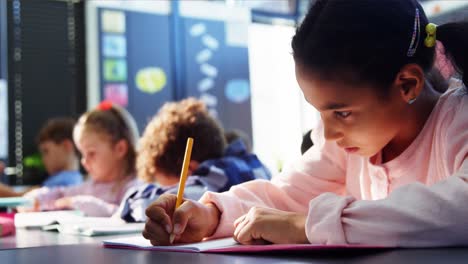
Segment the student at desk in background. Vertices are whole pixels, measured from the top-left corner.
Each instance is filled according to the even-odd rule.
[[[136,143],[138,139],[138,131],[135,121],[126,110],[105,100],[97,108],[82,115],[74,128],[74,140],[82,156],[82,164],[89,174],[90,179],[80,185],[71,187],[59,187],[53,188],[45,187],[26,193],[25,197],[34,198],[37,202],[35,210],[48,210],[71,209],[82,210],[87,216],[111,216],[116,210],[125,192],[136,183],[135,172]]]
[[[42,184],[42,186],[50,187],[63,186],[70,186],[79,184],[83,182],[83,176],[79,170],[79,157],[73,141],[73,129],[75,124],[75,120],[70,118],[56,118],[48,121],[40,131],[37,140],[42,160],[49,176]]]
[[[145,211],[148,205],[164,193],[177,193],[180,172],[187,140],[191,136],[194,140],[191,161],[189,165],[189,172],[184,194],[186,198],[198,199],[207,191],[225,191],[234,185],[255,179],[270,179],[270,173],[255,155],[247,152],[243,143],[240,139],[233,141],[227,148],[223,130],[219,124],[208,112],[205,105],[200,101],[193,98],[189,98],[178,102],[166,103],[147,126],[140,142],[140,149],[137,159],[137,165],[138,177],[148,184],[134,188],[128,192],[117,213],[123,219],[129,222],[142,222],[146,220]]]
[[[257,180],[235,186],[225,193],[206,193],[199,202],[187,200],[173,213],[176,196],[164,195],[146,210],[148,218],[143,235],[155,245],[168,245],[170,233],[176,234],[175,242],[195,242],[207,237],[233,236],[241,244],[270,243],[359,244],[410,247],[422,247],[468,245],[468,94],[468,22],[452,23],[436,26],[429,23],[421,6],[416,0],[317,0],[312,6],[292,40],[293,57],[295,61],[297,81],[307,101],[320,111],[322,121],[312,134],[314,146],[301,157],[296,164],[270,181]],[[449,86],[445,83],[433,80],[436,39],[441,42],[461,75],[463,84]]]
[[[42,186],[50,187],[65,186],[70,186],[79,184],[83,182],[83,177],[79,170],[79,159],[77,151],[73,142],[73,129],[75,124],[75,120],[71,118],[52,118],[46,122],[44,126],[41,129],[37,137],[37,142],[38,146],[44,166],[49,176],[42,184]],[[1,185],[0,188],[0,197],[16,196],[20,196],[24,194],[24,192],[16,192],[7,186]]]

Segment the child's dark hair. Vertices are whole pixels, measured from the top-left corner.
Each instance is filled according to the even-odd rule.
[[[91,131],[97,133],[102,133],[109,136],[112,144],[114,144],[123,139],[128,143],[128,149],[124,159],[126,160],[124,175],[127,176],[134,176],[135,170],[137,143],[139,135],[135,120],[133,118],[125,109],[104,100],[97,108],[87,112],[82,115],[75,126],[74,135],[75,140],[79,139],[79,134],[81,134],[85,131]]]
[[[61,143],[66,140],[73,142],[73,129],[75,125],[75,119],[71,118],[63,117],[54,118],[50,119],[43,125],[38,134],[36,140],[37,144],[43,143],[47,141],[51,141],[57,144]]]
[[[219,124],[208,112],[204,103],[193,98],[189,98],[178,102],[165,103],[154,118],[150,122],[147,126],[140,141],[140,149],[137,159],[137,165],[138,177],[146,182],[154,182],[154,178],[156,171],[167,174],[178,175],[181,169],[187,140],[188,136],[194,138],[194,143],[191,158],[195,161],[202,162],[206,160],[220,158],[223,154],[226,144],[222,128]]]
[[[301,154],[303,154],[314,145],[314,144],[311,137],[312,130],[308,130],[303,136],[301,144]]]
[[[363,82],[378,86],[384,94],[395,79],[397,74],[404,65],[416,62],[427,74],[432,68],[434,63],[435,47],[428,48],[423,44],[427,34],[425,30],[428,20],[420,4],[415,0],[317,0],[310,9],[303,22],[297,30],[292,42],[293,55],[297,65],[307,71],[312,72],[324,79],[338,79],[357,84]],[[468,22],[458,22],[437,26],[436,37],[445,47],[446,53],[462,76],[465,87],[468,83],[468,76],[462,74],[468,72]],[[413,36],[418,31],[420,36],[414,36],[416,41],[412,47],[417,47],[414,54],[408,54]],[[419,13],[419,32],[415,24],[416,13]]]

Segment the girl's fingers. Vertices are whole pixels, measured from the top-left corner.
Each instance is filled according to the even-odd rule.
[[[241,217],[237,220],[241,219],[243,221],[239,221],[237,224],[233,234],[234,239],[240,243],[241,243],[238,239],[239,235],[241,232],[241,231],[245,229],[249,222],[248,218],[245,217],[245,214],[244,217]]]
[[[176,235],[180,235],[184,232],[189,221],[194,217],[199,217],[197,213],[198,206],[197,206],[191,201],[185,201],[180,205],[178,209],[176,209],[174,213],[173,220],[174,225],[173,232]]]
[[[237,227],[240,222],[241,224],[242,220],[243,222],[246,216],[246,214],[243,215],[235,220],[234,225],[234,227]]]
[[[151,241],[151,244],[156,246],[157,245],[169,245],[169,233],[159,224],[149,219],[146,223],[144,229],[142,233],[143,237]]]
[[[248,245],[252,244],[254,239],[252,238],[253,227],[252,223],[246,222],[248,221],[243,221],[245,222],[240,223],[238,227],[236,230],[234,237],[237,242],[241,244],[245,244]]]
[[[167,214],[171,215],[173,214],[177,198],[175,195],[171,194],[163,194],[155,201],[149,205],[146,211],[146,214],[149,218],[153,207],[154,208],[162,208],[166,213]]]
[[[165,229],[169,234],[172,230],[172,222],[170,217],[164,209],[164,208],[158,206],[154,204],[152,205],[146,209],[146,214],[148,218],[149,219],[153,222],[157,223],[165,228]]]

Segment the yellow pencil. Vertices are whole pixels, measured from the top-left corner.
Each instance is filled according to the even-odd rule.
[[[193,138],[189,137],[187,140],[186,148],[183,162],[182,169],[180,176],[176,203],[175,209],[177,209],[181,204],[183,199],[186,180],[188,175],[188,169],[191,157],[192,148],[193,144]],[[173,233],[170,236],[170,243],[172,244],[174,240],[175,236]]]

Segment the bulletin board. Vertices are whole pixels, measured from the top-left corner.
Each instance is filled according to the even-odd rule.
[[[102,100],[107,99],[127,108],[137,121],[139,128],[143,130],[149,119],[154,115],[164,102],[179,100],[188,97],[195,97],[205,102],[211,114],[220,121],[226,129],[242,129],[252,140],[252,130],[249,68],[247,40],[250,11],[246,8],[236,8],[227,6],[223,3],[195,1],[89,1],[87,8],[87,25],[88,85],[88,107],[92,108]]]
[[[99,30],[100,98],[112,101],[128,109],[135,118],[141,132],[150,119],[164,102],[174,100],[174,90],[170,50],[169,19],[168,15],[127,10],[126,11],[106,8],[99,8]]]

